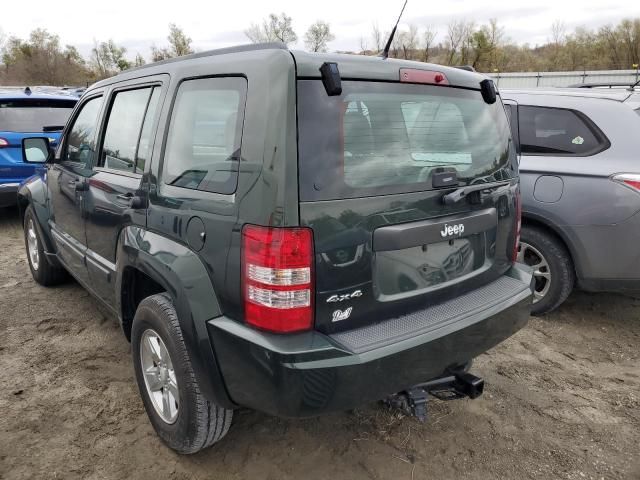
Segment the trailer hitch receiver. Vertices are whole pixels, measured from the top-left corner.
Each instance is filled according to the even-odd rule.
[[[452,400],[467,397],[473,399],[477,398],[483,393],[484,387],[484,380],[463,370],[461,370],[414,386],[404,391],[389,396],[384,402],[391,407],[399,409],[408,414],[416,417],[419,421],[424,422],[427,417],[427,400],[429,395],[433,396],[441,400]]]

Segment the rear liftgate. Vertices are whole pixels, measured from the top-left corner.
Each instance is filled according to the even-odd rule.
[[[448,374],[424,383],[418,384],[402,392],[391,395],[383,402],[390,407],[401,410],[408,415],[414,416],[421,422],[425,422],[427,418],[427,402],[429,395],[441,400],[453,400],[467,397],[473,399],[478,398],[484,391],[484,380],[469,373],[463,368],[458,370],[453,370]]]

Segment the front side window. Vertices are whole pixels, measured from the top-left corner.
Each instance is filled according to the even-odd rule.
[[[207,78],[184,81],[179,87],[175,101],[165,149],[162,182],[167,185],[191,189],[227,194],[233,193],[236,189],[238,165],[240,158],[241,138],[247,85],[246,79],[238,77]]]
[[[98,119],[102,103],[102,97],[96,97],[91,99],[81,107],[80,111],[68,133],[66,141],[66,145],[61,160],[69,166],[81,169],[90,169],[92,166],[96,149],[96,135]]]
[[[142,173],[141,169],[135,166],[143,122],[148,109],[149,102],[153,88],[149,87],[133,90],[124,91],[116,93],[112,103],[104,138],[102,153],[100,164],[105,168],[130,172]]]
[[[555,108],[531,106],[519,106],[518,110],[519,122],[520,146],[522,154],[540,155],[585,156],[597,153],[608,147],[608,143],[602,132],[584,115],[574,110]]]

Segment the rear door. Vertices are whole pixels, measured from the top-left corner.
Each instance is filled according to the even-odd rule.
[[[354,81],[343,81],[343,95],[328,97],[320,80],[299,80],[298,87],[300,198],[301,223],[313,229],[316,255],[316,328],[328,332],[346,329],[406,313],[449,299],[497,279],[512,265],[515,221],[515,196],[517,188],[517,161],[504,108],[500,100],[492,105],[485,104],[479,91],[424,85]],[[444,205],[443,196],[459,187],[502,181],[502,187],[480,192],[452,205]],[[457,187],[444,186],[452,176]]]
[[[120,233],[127,224],[145,225],[146,204],[148,186],[142,178],[152,151],[162,91],[162,76],[155,79],[146,78],[143,84],[138,83],[121,85],[110,93],[105,125],[100,140],[100,150],[88,181],[83,208],[86,221],[87,255],[87,266],[92,283],[99,294],[109,305],[114,305],[116,248]]]

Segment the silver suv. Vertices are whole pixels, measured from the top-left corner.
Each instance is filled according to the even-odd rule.
[[[534,267],[536,286],[533,314],[544,314],[558,307],[567,297],[575,286],[588,291],[640,290],[640,143],[640,93],[631,89],[603,89],[551,88],[553,89],[500,90],[511,121],[514,139],[519,143],[521,183],[523,206],[523,226],[519,261]]]

